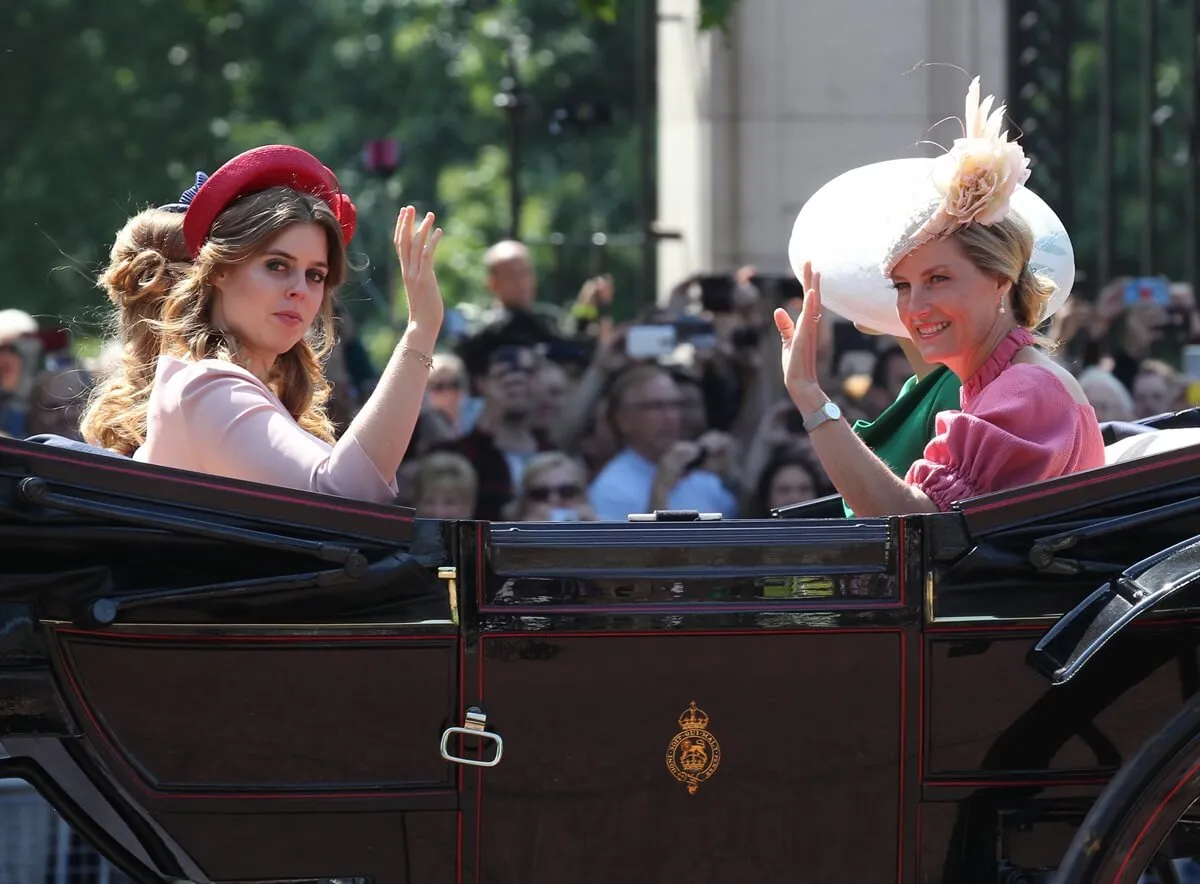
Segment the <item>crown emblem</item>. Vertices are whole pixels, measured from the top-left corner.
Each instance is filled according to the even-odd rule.
[[[708,732],[709,716],[692,701],[678,720],[681,731],[676,735],[667,748],[666,763],[669,772],[680,782],[686,785],[689,793],[695,795],[701,784],[712,776],[720,763],[721,753],[720,745],[712,734]]]
[[[679,717],[678,723],[682,730],[702,730],[706,729],[709,722],[709,717],[705,712],[697,707],[693,700],[684,714]]]

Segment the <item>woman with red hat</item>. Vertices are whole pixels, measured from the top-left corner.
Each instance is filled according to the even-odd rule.
[[[409,323],[373,394],[339,440],[324,408],[331,392],[322,364],[333,343],[333,295],[347,273],[346,247],[354,233],[357,212],[331,171],[305,150],[274,144],[236,156],[183,197],[183,233],[190,262],[163,300],[160,317],[151,320],[160,344],[144,412],[142,442],[133,457],[148,463],[378,502],[388,502],[396,496],[395,473],[406,449],[420,409],[444,310],[433,262],[442,233],[428,213],[418,226],[411,205],[400,212],[394,236],[409,307]]]

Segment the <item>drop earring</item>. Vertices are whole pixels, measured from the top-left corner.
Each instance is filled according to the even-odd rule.
[[[999,305],[999,313],[1002,315],[1006,314],[1006,309],[1002,300]]]

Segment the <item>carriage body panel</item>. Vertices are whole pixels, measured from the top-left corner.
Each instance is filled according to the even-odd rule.
[[[1061,618],[1127,567],[1200,534],[1200,517],[1186,507],[1200,483],[1200,449],[1181,450],[965,503],[956,513],[885,519],[823,519],[674,523],[446,523],[412,519],[412,513],[0,440],[0,738],[3,775],[27,778],[119,866],[141,880],[315,880],[340,877],[386,882],[578,880],[785,880],[802,868],[814,880],[983,881],[1054,866],[1107,781],[1198,688],[1196,594],[1186,587],[1116,632],[1066,684],[1054,685],[1027,660],[1032,649]]]

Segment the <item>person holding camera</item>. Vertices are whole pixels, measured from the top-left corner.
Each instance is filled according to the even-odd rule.
[[[737,515],[736,500],[714,469],[719,469],[720,452],[709,452],[701,443],[682,439],[681,412],[683,401],[677,386],[666,370],[654,364],[635,364],[616,377],[609,391],[607,417],[621,449],[596,476],[589,491],[590,502],[600,520],[625,520],[629,514],[668,509],[720,512],[728,518]]]
[[[440,445],[437,449],[458,452],[474,465],[479,477],[474,518],[495,522],[503,518],[503,509],[514,497],[528,463],[539,453],[554,449],[549,440],[533,426],[534,409],[532,379],[537,366],[537,357],[529,347],[502,346],[491,353],[486,374],[479,380],[484,400],[483,412],[471,431],[460,438]]]
[[[536,311],[537,278],[528,246],[513,240],[504,240],[493,245],[483,254],[487,287],[493,298],[493,307],[486,316],[483,328],[460,343],[457,350],[474,385],[479,386],[485,383],[492,355],[496,350],[506,347],[524,347],[529,348],[561,342],[563,338],[546,317]]]
[[[1113,360],[1112,373],[1132,392],[1141,364],[1148,359],[1165,363],[1178,372],[1182,367],[1182,355],[1185,345],[1200,341],[1200,313],[1197,309],[1194,291],[1190,285],[1156,277],[1136,278],[1120,277],[1109,283],[1099,294],[1088,332],[1099,347],[1105,342]]]

